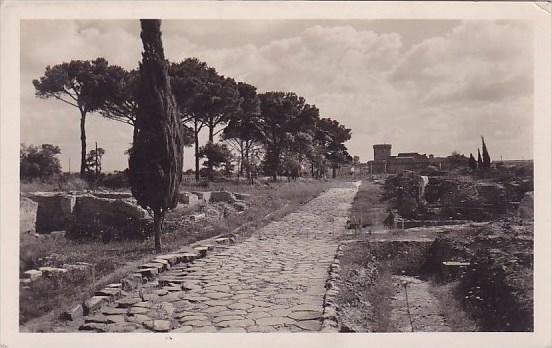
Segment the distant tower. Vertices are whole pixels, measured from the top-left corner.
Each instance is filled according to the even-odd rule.
[[[377,145],[373,145],[374,153],[374,159],[375,161],[382,160],[387,160],[391,155],[391,144],[375,144]]]

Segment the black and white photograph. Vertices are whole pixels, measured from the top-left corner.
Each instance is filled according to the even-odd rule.
[[[336,334],[337,338],[384,333],[398,334],[405,342],[421,333],[523,333],[534,339],[550,326],[550,284],[540,288],[535,279],[550,283],[550,170],[550,143],[549,114],[550,100],[537,68],[543,32],[527,12],[550,19],[550,4],[523,4],[518,16],[465,15],[374,17],[331,15],[321,3],[302,4],[326,14],[319,16],[267,16],[259,15],[225,16],[223,4],[205,2],[220,16],[187,16],[185,1],[180,12],[163,15],[138,10],[130,16],[19,16],[15,69],[2,56],[3,71],[12,69],[19,82],[11,85],[2,77],[3,103],[10,88],[20,97],[9,101],[18,111],[18,123],[3,153],[3,187],[10,186],[10,196],[11,226],[2,221],[2,247],[9,230],[11,283],[10,326],[20,335],[36,333],[72,333],[72,338],[141,333],[183,341],[190,337],[247,337],[256,332],[261,342],[288,332],[290,342],[306,333]],[[333,4],[337,8],[354,12],[356,3]],[[550,81],[550,61],[545,61],[544,80]],[[306,335],[323,345],[326,336]],[[15,116],[2,111],[2,125]],[[550,341],[531,341],[538,347]],[[246,3],[232,5],[246,11]],[[544,27],[550,41],[550,24]]]

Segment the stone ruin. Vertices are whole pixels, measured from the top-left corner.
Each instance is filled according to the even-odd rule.
[[[78,238],[122,239],[133,238],[143,238],[148,232],[152,220],[149,212],[138,206],[131,193],[127,192],[33,192],[20,196],[20,233],[27,233],[48,234],[59,231],[67,231],[67,236]],[[243,212],[247,207],[245,200],[249,199],[250,195],[225,191],[215,191],[211,192],[179,192],[179,208],[199,208],[207,206],[224,204],[230,206],[234,211]]]

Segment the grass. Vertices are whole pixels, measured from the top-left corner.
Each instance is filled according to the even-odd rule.
[[[135,267],[154,255],[153,240],[113,241],[107,244],[99,241],[77,241],[59,237],[55,238],[47,236],[38,238],[28,235],[23,235],[20,244],[20,272],[45,265],[45,258],[49,257],[48,265],[59,266],[76,262],[86,262],[94,265],[94,279],[78,277],[65,277],[55,280],[43,280],[33,284],[32,288],[22,290],[20,294],[20,325],[53,311],[56,315],[86,298],[94,292],[110,282],[118,282]],[[231,214],[226,218],[218,221],[192,225],[184,228],[179,224],[178,219],[183,214],[191,212],[187,210],[167,216],[162,242],[164,247],[164,253],[219,234],[225,234],[248,222],[248,227],[239,232],[245,237],[269,222],[295,210],[325,190],[340,183],[309,180],[304,181],[249,185],[225,184],[224,188],[230,191],[252,194],[248,204],[249,208],[243,214]],[[209,190],[219,189],[217,184],[210,187]],[[262,219],[270,213],[270,219]]]

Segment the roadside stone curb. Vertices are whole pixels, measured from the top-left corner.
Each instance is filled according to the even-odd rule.
[[[325,285],[326,291],[324,296],[322,325],[321,332],[339,332],[340,326],[338,315],[337,296],[339,292],[339,288],[336,283],[339,279],[340,265],[340,259],[343,255],[343,244],[340,244],[336,250],[334,260],[330,266],[328,271],[329,275]]]

